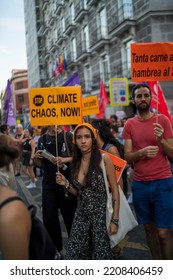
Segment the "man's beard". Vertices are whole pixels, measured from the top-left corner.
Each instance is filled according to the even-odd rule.
[[[145,113],[149,112],[150,108],[150,102],[149,104],[145,102],[146,103],[141,103],[138,105],[136,105],[136,107],[139,113]],[[141,106],[141,104],[145,104],[147,106],[143,107]]]

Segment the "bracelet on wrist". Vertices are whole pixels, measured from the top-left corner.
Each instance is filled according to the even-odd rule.
[[[69,181],[67,181],[67,185],[65,186],[66,190],[68,190],[72,188],[72,186]]]
[[[111,221],[111,223],[114,223],[115,225],[119,225],[119,219],[114,219],[112,216]]]

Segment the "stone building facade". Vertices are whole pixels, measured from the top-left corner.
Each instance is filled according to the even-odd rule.
[[[45,87],[62,85],[73,73],[77,71],[79,75],[81,83],[83,96],[96,95],[99,93],[100,81],[103,80],[105,84],[108,95],[109,93],[109,79],[125,77],[128,78],[130,90],[133,85],[131,77],[130,45],[134,42],[138,43],[143,42],[173,42],[173,0],[66,0],[38,0],[32,1],[24,0],[26,36],[26,42],[28,65],[28,71],[29,87]],[[172,97],[173,82],[162,82],[161,85],[171,110],[173,110]],[[54,73],[57,62],[60,56],[66,64],[65,69],[62,74]],[[113,113],[118,108],[114,107],[109,109],[108,114]],[[129,116],[131,113],[131,107],[124,108]]]

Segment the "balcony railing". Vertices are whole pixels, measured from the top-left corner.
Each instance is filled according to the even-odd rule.
[[[64,6],[64,1],[62,0],[56,0],[56,10],[55,11],[56,15],[59,15],[60,14],[62,9]]]
[[[43,35],[46,35],[47,33],[50,29],[48,25],[49,24],[44,24],[43,27]]]
[[[107,28],[102,26],[100,26],[100,27],[94,30],[91,35],[91,42],[92,50],[96,50],[100,48],[104,45],[108,43],[110,38],[110,37],[107,32]]]
[[[60,44],[66,39],[65,33],[61,30],[63,29],[61,27],[59,30],[58,28],[57,35],[57,43]]]
[[[49,1],[48,0],[44,0],[42,7],[42,11],[43,9],[44,11],[49,3]]]
[[[128,3],[124,3],[118,10],[117,15],[118,15],[117,19],[118,17],[118,23],[120,23],[125,20],[128,19],[133,19],[133,8],[132,4]]]
[[[94,5],[98,3],[98,0],[88,0],[87,3],[87,5]]]
[[[56,45],[55,39],[53,37],[50,41],[49,46],[49,51],[52,52],[55,50],[57,46]]]
[[[76,24],[74,20],[74,18],[73,20],[71,16],[70,16],[66,19],[65,24],[66,27],[65,32],[66,36],[67,35],[71,33],[73,29],[74,30],[76,28]]]
[[[78,43],[77,50],[77,54],[79,58],[80,56],[90,54],[89,43],[88,41],[82,41],[79,45]]]
[[[80,22],[84,17],[84,16],[88,14],[89,9],[86,7],[85,6],[83,1],[81,1],[77,4],[79,5],[76,5],[75,10],[75,20],[76,22]]]
[[[88,91],[88,93],[92,91],[93,87],[93,81],[91,80],[85,80],[84,79],[83,84],[86,94]]]
[[[69,67],[69,64],[74,63],[76,64],[77,63],[76,58],[77,56],[75,52],[71,52],[67,54],[67,62]]]
[[[53,25],[54,21],[56,20],[56,16],[54,12],[52,10],[51,13],[49,15],[49,25]]]
[[[118,78],[121,77],[131,78],[131,69],[128,63],[129,62],[123,62],[125,63],[120,63],[115,65],[113,69],[112,75],[118,77]]]

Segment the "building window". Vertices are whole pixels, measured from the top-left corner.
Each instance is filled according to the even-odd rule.
[[[86,27],[85,25],[83,29],[82,36],[83,45],[82,48],[83,46],[83,51],[87,51],[88,53],[89,49],[89,34],[88,25],[86,25]]]
[[[109,78],[109,65],[108,56],[109,55],[105,54],[101,56],[100,63],[100,75],[101,81],[102,79],[105,83],[108,82]]]
[[[87,9],[87,4],[88,0],[83,0],[83,5],[84,9]]]
[[[123,77],[125,77],[129,78],[131,75],[131,52],[130,48],[132,43],[134,43],[133,39],[128,41],[124,42],[121,49],[122,61],[122,71]]]
[[[84,72],[85,86],[85,91],[90,91],[91,89],[92,81],[91,68],[88,64],[84,66]]]
[[[53,12],[57,11],[56,10],[56,1],[53,1]]]
[[[133,18],[133,9],[132,0],[118,0],[118,16],[119,22],[121,22],[126,19]]]
[[[23,83],[24,82],[17,82],[17,90],[23,89],[24,88]]]
[[[101,10],[98,14],[97,21],[97,25],[98,29],[97,30],[98,34],[96,35],[98,35],[98,39],[105,38],[106,38],[107,34],[107,23],[106,14],[106,10],[105,8]]]
[[[58,29],[54,28],[54,34],[53,39],[54,37],[54,43],[57,39],[57,30]]]
[[[71,58],[74,62],[75,61],[77,57],[76,46],[76,40],[74,37],[71,42],[71,49],[72,47],[71,51],[71,55],[72,53]]]
[[[64,17],[61,17],[60,23],[61,29],[60,27],[61,33],[62,35],[65,31],[65,21]]]
[[[71,23],[74,23],[75,13],[74,7],[74,3],[73,2],[70,6],[70,15]]]
[[[63,49],[63,55],[66,60],[67,58],[67,50],[65,46]]]
[[[24,96],[22,95],[18,95],[17,98],[18,98],[18,102],[23,104],[24,102]]]

